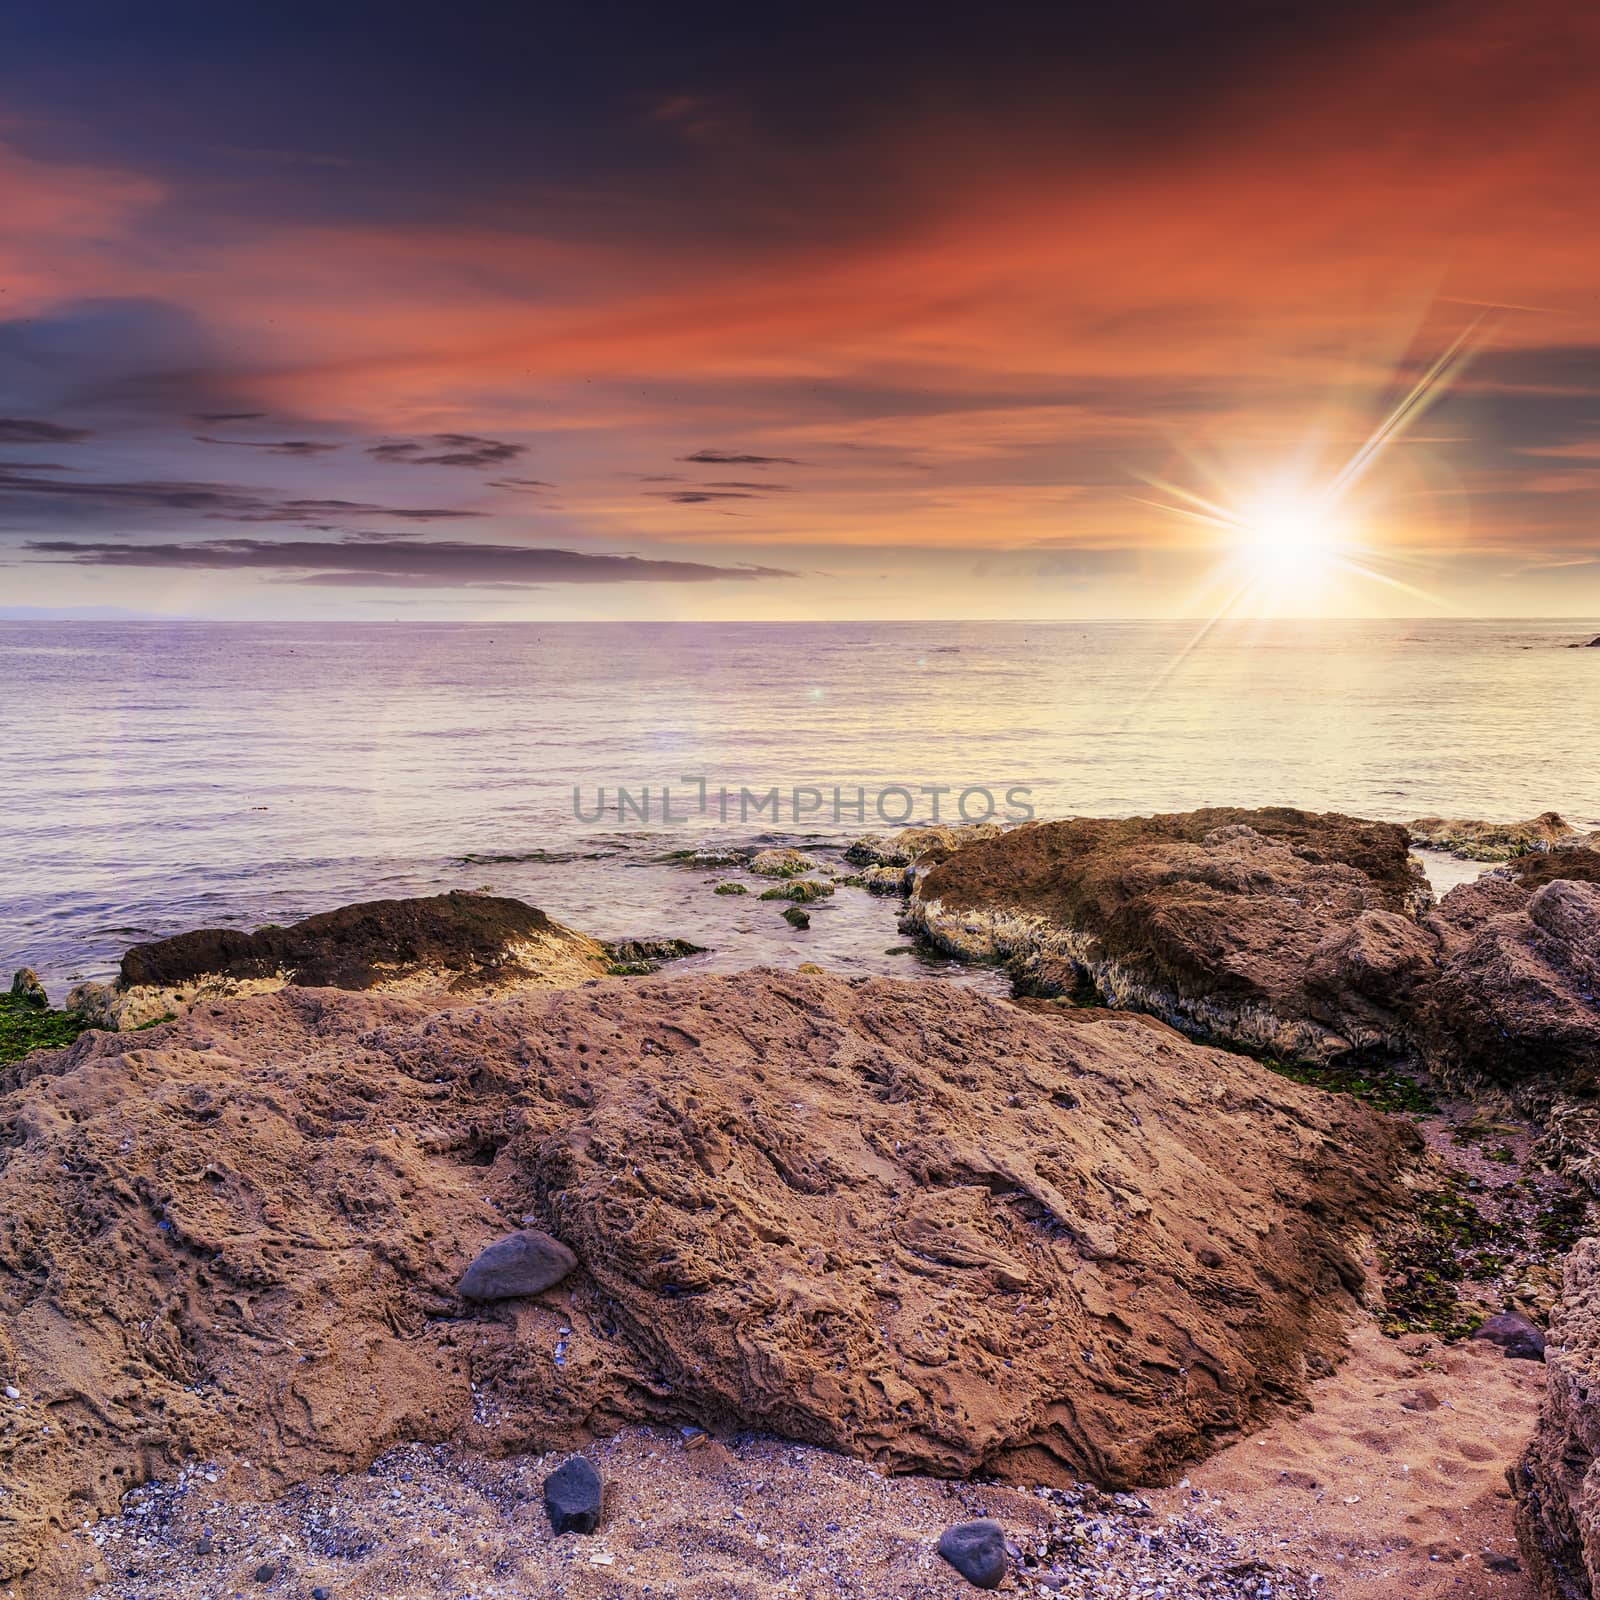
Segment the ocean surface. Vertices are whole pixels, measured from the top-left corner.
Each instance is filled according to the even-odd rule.
[[[33,964],[51,988],[110,973],[127,944],[198,926],[280,923],[357,899],[483,886],[518,896],[597,936],[677,935],[711,947],[696,963],[721,969],[816,960],[857,971],[947,971],[904,950],[893,903],[842,890],[798,933],[768,903],[711,894],[718,877],[665,858],[706,839],[807,839],[825,849],[902,822],[984,815],[1132,814],[1218,804],[1285,803],[1403,821],[1433,813],[1514,820],[1555,808],[1580,826],[1600,827],[1600,652],[1564,648],[1594,636],[1595,622],[1276,622],[1228,623],[1199,637],[1193,624],[221,624],[0,622],[0,968]]]

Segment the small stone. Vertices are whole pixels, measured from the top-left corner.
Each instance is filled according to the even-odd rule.
[[[4,1390],[5,1397],[10,1400],[19,1400],[21,1397],[20,1391],[14,1386],[8,1384]]]
[[[810,918],[809,914],[796,905],[788,905],[782,913],[784,919],[797,929],[808,929],[810,925]]]
[[[974,1586],[986,1589],[997,1589],[1005,1578],[1008,1568],[1003,1530],[998,1522],[991,1519],[981,1519],[950,1526],[940,1537],[937,1548],[938,1554]]]
[[[255,1569],[254,1578],[256,1583],[265,1585],[271,1583],[277,1575],[276,1566],[270,1562],[264,1562]]]
[[[203,1537],[196,1543],[196,1554],[201,1557],[212,1555],[215,1551],[215,1545],[211,1537]]]
[[[1506,1311],[1490,1317],[1471,1335],[1475,1339],[1482,1339],[1501,1346],[1507,1358],[1537,1361],[1544,1361],[1546,1341],[1543,1334],[1531,1320],[1516,1311]]]
[[[538,1229],[525,1229],[492,1243],[477,1256],[458,1283],[458,1292],[467,1299],[494,1301],[536,1294],[560,1281],[576,1267],[578,1261],[570,1248]]]
[[[554,1532],[558,1535],[573,1532],[585,1535],[593,1534],[599,1525],[603,1494],[601,1474],[587,1458],[575,1455],[549,1476],[544,1483],[544,1503]]]
[[[331,1591],[325,1587],[319,1586],[313,1588],[311,1592],[312,1600],[331,1600]]]
[[[1508,1555],[1491,1554],[1484,1557],[1484,1563],[1488,1570],[1498,1573],[1515,1573],[1523,1570],[1520,1561],[1515,1557]]]

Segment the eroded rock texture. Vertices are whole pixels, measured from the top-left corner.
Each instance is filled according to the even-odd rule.
[[[393,1441],[450,1439],[488,1450],[551,1448],[639,1419],[764,1428],[903,1468],[1045,1481],[1083,1474],[1113,1485],[1161,1477],[1277,1402],[1292,1402],[1341,1345],[1341,1321],[1362,1289],[1360,1238],[1392,1198],[1416,1137],[1406,1125],[1306,1089],[1145,1019],[1105,1012],[1040,1016],[945,985],[755,973],[531,991],[441,1011],[436,1000],[299,988],[206,1006],[148,1033],[92,1034],[16,1076],[0,1099],[0,1368],[23,1397],[0,1441],[0,1576],[14,1576],[54,1549],[52,1531],[112,1508],[121,1491],[185,1454],[244,1455],[281,1481],[360,1464]],[[480,1306],[457,1293],[462,1272],[490,1241],[524,1226],[542,1229],[575,1253],[577,1270],[538,1295]]]
[[[1191,1033],[1308,1060],[1327,1060],[1358,1050],[1403,1051],[1407,1016],[1415,991],[1431,974],[1437,940],[1415,921],[1431,899],[1402,827],[1283,808],[1213,810],[1130,819],[1079,819],[1026,826],[969,847],[933,869],[917,887],[910,920],[954,953],[1007,960],[1022,987],[1045,993],[1095,992],[1104,1003],[1149,1010]]]

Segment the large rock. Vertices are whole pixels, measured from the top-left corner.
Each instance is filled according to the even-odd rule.
[[[507,897],[457,891],[442,895],[361,903],[318,914],[286,927],[268,926],[255,932],[212,927],[133,947],[124,955],[116,982],[81,984],[68,995],[68,1008],[93,1027],[132,1029],[176,1014],[198,1001],[237,998],[290,985],[462,995],[510,986],[578,983],[608,970],[613,958],[606,947],[553,921],[538,909]]]
[[[1544,1600],[1588,1600],[1600,1591],[1600,1239],[1582,1241],[1566,1261],[1564,1296],[1553,1318],[1546,1343],[1547,1385],[1538,1428],[1525,1456],[1509,1475],[1515,1497],[1519,1542]]]
[[[1566,822],[1557,812],[1546,812],[1524,822],[1506,824],[1476,820],[1428,817],[1415,820],[1408,826],[1414,843],[1420,847],[1448,851],[1463,858],[1486,861],[1505,861],[1529,851],[1543,851],[1581,843],[1589,838],[1588,834]]]
[[[1431,899],[1420,867],[1410,858],[1406,831],[1394,825],[1279,808],[1250,811],[1224,809],[1133,819],[1081,819],[1024,826],[968,847],[936,867],[916,887],[911,922],[952,954],[1006,961],[1022,988],[1049,994],[1096,993],[1104,1003],[1149,1011],[1192,1033],[1289,1057],[1325,1061],[1360,1049],[1401,1053],[1407,1048],[1406,1019],[1416,993],[1431,976],[1438,939],[1415,920]]]
[[[1364,1290],[1359,1245],[1412,1156],[1413,1130],[1191,1042],[1150,1019],[1104,1012],[1032,1013],[946,985],[755,972],[518,993],[442,1010],[424,998],[297,988],[193,1009],[158,1033],[89,1033],[0,1096],[0,1368],[25,1395],[0,1432],[0,1576],[14,1577],[47,1551],[57,1570],[29,1595],[74,1595],[79,1554],[60,1535],[189,1455],[249,1458],[270,1485],[360,1465],[397,1440],[445,1440],[499,1452],[570,1448],[628,1422],[763,1429],[869,1458],[887,1469],[1060,1482],[1085,1475],[1115,1486],[1162,1477],[1304,1389],[1341,1349],[1343,1320]],[[509,1230],[536,1226],[571,1246],[583,1267],[540,1296],[466,1310],[454,1290],[465,1260]]]
[[[1432,921],[1440,934],[1446,957],[1419,1010],[1419,1035],[1430,1067],[1468,1088],[1481,1083],[1530,1087],[1540,1083],[1568,1095],[1593,1095],[1600,1086],[1600,882],[1552,876],[1566,856],[1573,871],[1600,865],[1589,850],[1537,858],[1519,873],[1462,886],[1446,897]]]

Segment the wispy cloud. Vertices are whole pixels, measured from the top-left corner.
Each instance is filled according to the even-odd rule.
[[[288,457],[307,458],[337,451],[341,447],[335,443],[301,440],[267,441],[263,442],[220,438],[203,435],[195,435],[196,441],[205,444],[253,449]]]
[[[400,539],[291,541],[240,538],[146,545],[65,540],[28,540],[23,548],[33,559],[99,567],[229,571],[293,575],[293,582],[344,584],[434,583],[452,587],[637,582],[699,583],[796,577],[784,569],[751,565],[720,566],[696,562],[589,553],[559,549],[458,541],[423,542]]]
[[[480,516],[476,510],[442,507],[397,507],[355,500],[288,497],[240,486],[181,480],[144,480],[114,481],[52,478],[31,472],[0,468],[0,514],[9,502],[14,506],[52,503],[62,507],[76,507],[89,514],[110,512],[183,513],[210,519],[319,526],[349,518],[375,518],[425,522]]]
[[[61,444],[78,442],[91,437],[89,430],[37,420],[0,417],[0,444],[20,443],[31,444]]]
[[[701,449],[677,459],[688,463],[720,465],[767,466],[777,465],[800,466],[805,464],[792,457],[755,454],[712,449]]]
[[[485,468],[508,463],[525,454],[526,446],[473,435],[454,433],[428,435],[425,440],[386,441],[369,447],[368,454],[381,461],[418,466],[440,466],[462,468]]]

